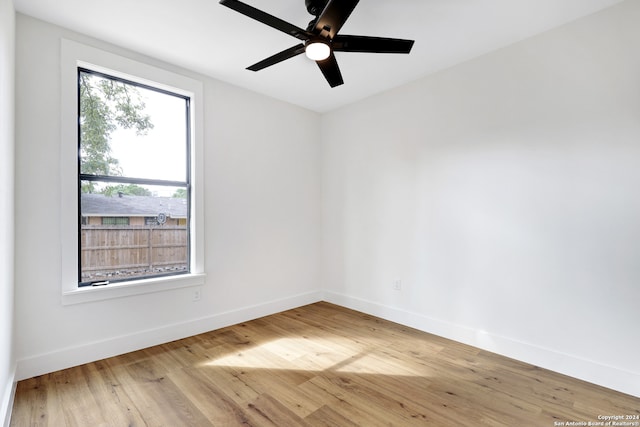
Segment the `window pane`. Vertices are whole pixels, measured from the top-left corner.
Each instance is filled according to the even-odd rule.
[[[189,272],[188,200],[186,187],[172,187],[129,184],[116,184],[99,181],[81,181],[80,213],[81,263],[81,284],[105,280],[112,281]]]
[[[130,225],[129,222],[130,218],[128,217],[109,217],[106,216],[102,217],[102,225]]]
[[[82,174],[113,176],[186,182],[187,178],[187,135],[188,109],[187,100],[183,97],[149,89],[136,85],[90,73],[81,71],[79,75],[80,109],[80,170]]]

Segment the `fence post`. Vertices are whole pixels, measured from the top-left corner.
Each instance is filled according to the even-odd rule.
[[[148,252],[149,272],[152,273],[153,267],[153,262],[152,255],[153,257],[152,244],[152,233],[153,227],[149,225],[148,232]]]

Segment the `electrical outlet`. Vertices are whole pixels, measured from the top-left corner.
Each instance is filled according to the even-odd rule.
[[[398,291],[402,289],[402,281],[399,279],[397,279],[393,281],[392,284],[394,290],[398,290]]]
[[[192,297],[192,301],[195,302],[200,301],[201,299],[201,289],[199,288],[194,290],[193,289]]]

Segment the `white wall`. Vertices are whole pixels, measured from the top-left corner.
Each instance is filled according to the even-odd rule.
[[[329,300],[640,396],[640,309],[640,99],[640,2],[630,0],[600,13],[324,116],[322,130],[323,251],[322,278]],[[402,290],[392,290],[392,281],[401,279]]]
[[[15,372],[14,346],[13,342],[14,308],[14,125],[14,66],[15,14],[12,0],[0,0],[0,184],[0,242],[0,426],[9,422],[6,418],[10,405]]]
[[[15,364],[13,338],[14,279],[13,264],[14,259],[13,254],[14,234],[13,236],[14,216],[13,180],[14,166],[14,72],[15,13],[12,0],[0,0],[0,183],[0,251],[0,424],[5,425],[8,421],[7,416],[10,410],[15,372]]]
[[[16,296],[18,377],[23,378],[182,337],[319,300],[319,252],[320,212],[319,139],[320,117],[314,113],[106,45],[18,13],[16,56],[16,121],[17,137],[16,160]],[[82,42],[201,80],[205,91],[205,249],[207,281],[200,302],[192,302],[190,288],[98,302],[61,306],[60,260],[60,87],[60,37]]]

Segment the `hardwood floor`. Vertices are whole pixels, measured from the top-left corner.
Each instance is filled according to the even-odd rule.
[[[603,388],[380,319],[323,302],[162,345],[19,382],[10,426],[279,426],[558,426],[568,422],[598,422],[598,415],[619,415],[640,416],[640,399]]]

